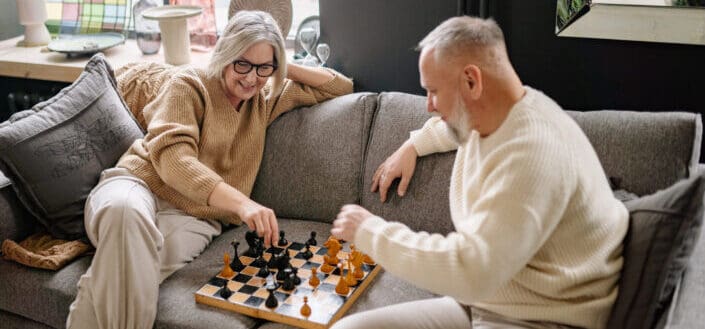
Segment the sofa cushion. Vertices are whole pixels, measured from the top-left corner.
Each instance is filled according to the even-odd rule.
[[[605,110],[601,111],[581,112],[567,111],[581,127],[591,142],[608,177],[621,181],[619,187],[640,195],[650,194],[667,187],[695,172],[699,161],[702,133],[701,117],[699,114],[678,112],[656,113]]]
[[[328,222],[332,221],[342,205],[349,203],[357,203],[361,181],[361,165],[366,145],[370,123],[376,103],[375,95],[368,93],[357,93],[336,98],[308,108],[302,108],[288,112],[280,117],[268,128],[264,156],[251,197],[258,202],[273,209],[278,217],[301,218]]]
[[[608,328],[654,328],[657,322],[665,315],[677,285],[689,261],[689,258],[700,235],[700,228],[702,224],[705,186],[705,176],[697,175],[654,194],[626,202],[630,215],[630,227],[624,242],[624,261],[618,298],[609,321]]]
[[[83,222],[83,209],[86,197],[96,183],[102,170],[113,165],[134,140],[142,136],[142,132],[116,90],[116,83],[112,71],[102,54],[97,54],[89,61],[80,77],[72,84],[47,101],[39,103],[31,109],[14,114],[9,120],[0,124],[0,168],[12,181],[19,198],[29,211],[57,238],[74,239],[85,234]]]
[[[381,203],[379,193],[370,193],[373,174],[381,163],[395,151],[409,136],[409,132],[421,128],[430,117],[426,110],[426,97],[391,92],[379,94],[378,107],[370,134],[368,150],[364,165],[361,205],[377,215],[385,219],[404,223],[413,229],[444,234],[453,230],[448,201],[448,195],[451,172],[456,152],[448,152],[426,156],[418,159],[415,171],[405,196],[400,198],[397,194],[398,180],[393,183],[389,190],[385,204]]]

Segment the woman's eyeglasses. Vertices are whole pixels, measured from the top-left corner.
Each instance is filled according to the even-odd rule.
[[[271,64],[254,64],[247,61],[241,60],[237,60],[233,62],[233,67],[235,72],[241,74],[248,74],[255,67],[257,76],[262,77],[270,77],[276,70],[278,66]]]

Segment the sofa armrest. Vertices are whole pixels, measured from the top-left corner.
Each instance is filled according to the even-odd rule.
[[[705,163],[700,163],[697,165],[697,169],[695,174],[701,174],[705,173]]]
[[[705,229],[703,229],[693,251],[690,260],[672,300],[665,329],[691,329],[702,328],[702,324],[705,323],[705,313],[701,310],[705,309],[705,301],[702,297],[705,293]]]
[[[26,210],[16,196],[10,182],[0,173],[0,243],[6,239],[10,239],[18,241],[33,233],[36,225],[36,222]]]

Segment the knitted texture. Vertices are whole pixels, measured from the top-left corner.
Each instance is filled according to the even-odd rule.
[[[117,167],[123,167],[147,183],[153,193],[194,217],[222,220],[226,222],[240,223],[236,215],[207,205],[208,198],[217,184],[222,181],[234,187],[247,196],[251,193],[264,150],[266,128],[280,115],[294,108],[313,105],[331,98],[352,92],[352,81],[332,70],[334,78],[320,86],[312,87],[286,79],[281,95],[270,95],[268,85],[252,98],[243,102],[238,111],[229,103],[220,80],[208,78],[204,70],[196,68],[182,69],[151,64],[142,64],[118,71],[119,85],[133,112],[143,116],[148,129],[145,137],[136,141],[117,163]]]
[[[388,271],[432,292],[455,297],[460,303],[485,309],[507,317],[523,320],[551,322],[587,328],[604,328],[617,295],[617,285],[622,264],[622,241],[628,228],[628,213],[623,204],[614,198],[600,163],[591,145],[579,127],[549,97],[526,86],[527,93],[511,110],[505,121],[495,132],[483,138],[474,130],[466,143],[457,147],[449,194],[451,215],[455,231],[446,236],[414,232],[401,223],[387,222],[378,217],[369,218],[358,229],[355,241],[361,250],[368,253]],[[448,150],[451,144],[446,125],[433,117],[418,131],[412,134],[412,141],[419,152],[425,154]],[[419,270],[420,263],[428,271]]]

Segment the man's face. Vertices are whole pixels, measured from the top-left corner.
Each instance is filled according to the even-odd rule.
[[[429,50],[422,50],[419,62],[419,67],[422,87],[427,91],[427,109],[431,114],[439,116],[449,127],[453,133],[457,143],[462,144],[466,142],[470,134],[472,117],[467,109],[460,92],[461,76],[462,68],[456,68],[450,64],[445,65],[436,60],[433,49]]]

